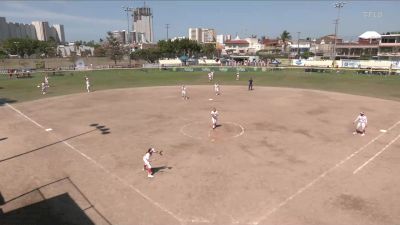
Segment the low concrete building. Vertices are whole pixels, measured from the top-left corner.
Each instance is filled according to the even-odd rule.
[[[381,39],[379,43],[379,47],[378,56],[381,59],[396,60],[400,60],[400,33],[396,33],[390,34],[392,33],[388,33],[384,35],[381,35]]]
[[[73,43],[69,43],[68,45],[61,45],[57,46],[57,54],[64,58],[66,57],[70,57],[74,55],[84,57],[89,56],[93,56],[94,54],[94,48],[92,47],[82,45],[78,46]]]

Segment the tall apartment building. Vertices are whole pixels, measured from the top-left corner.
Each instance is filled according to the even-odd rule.
[[[54,25],[50,27],[48,22],[46,21],[33,21],[32,24],[35,27],[36,31],[37,39],[43,41],[49,41],[51,36],[56,42],[61,43],[65,42],[64,26],[62,25]]]
[[[5,39],[12,38],[26,38],[37,39],[36,30],[34,26],[30,24],[14,23],[10,22],[8,23],[4,17],[0,17],[0,41],[7,40]]]
[[[5,17],[0,17],[0,41],[2,41],[11,38],[28,38],[36,40],[47,41],[52,36],[56,42],[63,43],[65,42],[64,26],[57,24],[50,27],[48,22],[37,21],[33,21],[32,24],[27,24],[7,22]]]
[[[202,29],[200,28],[189,28],[189,35],[188,33],[189,40],[194,40],[198,42],[202,42]]]
[[[202,39],[204,43],[212,43],[216,42],[216,33],[214,29],[202,29]]]
[[[195,40],[200,43],[209,43],[216,42],[216,33],[214,29],[204,28],[189,28],[189,39],[191,40]]]
[[[133,28],[132,26],[133,34],[133,40],[131,40],[135,43],[153,43],[154,39],[153,22],[153,15],[151,9],[152,8],[146,7],[135,8],[132,15],[133,19]]]
[[[53,26],[55,29],[57,33],[58,39],[60,43],[65,43],[66,41],[65,42],[65,37],[64,26],[60,24],[54,24]]]
[[[35,28],[36,29],[37,39],[43,41],[47,41],[50,34],[50,28],[48,22],[38,21],[33,21],[32,24]]]

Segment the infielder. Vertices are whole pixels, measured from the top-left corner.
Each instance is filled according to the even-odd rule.
[[[208,76],[209,82],[213,81],[212,80],[212,73],[210,72],[209,71]]]
[[[86,89],[89,94],[90,90],[90,82],[88,77],[86,76],[85,75]]]
[[[220,95],[220,87],[218,83],[215,83],[214,86],[214,90],[216,95]]]
[[[360,115],[354,120],[353,124],[357,122],[356,131],[352,133],[354,134],[361,133],[361,136],[364,136],[365,134],[365,129],[367,126],[368,120],[367,122],[367,117],[366,117],[364,112],[360,112]]]
[[[219,114],[217,110],[215,109],[217,108],[213,108],[211,112],[212,126],[212,127],[214,130],[217,126],[218,118]]]
[[[144,170],[147,171],[148,175],[149,178],[155,177],[151,174],[153,174],[152,168],[150,162],[150,156],[151,158],[152,154],[158,152],[153,148],[149,148],[146,153],[143,157],[144,165]]]
[[[187,100],[188,99],[185,85],[182,85],[181,88],[181,95],[184,100]]]
[[[211,71],[211,80],[213,80],[214,76],[214,71]]]
[[[239,81],[240,77],[239,70],[236,74],[236,80]]]

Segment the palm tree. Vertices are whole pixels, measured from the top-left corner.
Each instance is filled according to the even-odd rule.
[[[286,53],[287,48],[288,44],[288,41],[292,38],[289,32],[285,30],[284,30],[280,36],[280,38],[283,42],[284,46],[284,52]]]

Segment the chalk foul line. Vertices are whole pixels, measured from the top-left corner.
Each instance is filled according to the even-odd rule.
[[[66,141],[62,141],[62,139],[58,137],[55,133],[51,133],[60,141],[61,141],[67,146],[95,165],[109,175],[119,181],[119,182],[133,190],[158,208],[165,212],[171,216],[182,224],[183,224],[189,221],[185,220],[179,217],[166,208],[164,207],[159,203],[155,201],[135,187],[127,182],[117,175],[113,173],[107,169],[102,165],[70,144]],[[6,105],[25,118],[30,121],[37,126],[43,129],[45,129],[44,127],[23,113],[14,107],[6,103]],[[203,220],[206,221],[208,220]]]
[[[321,174],[304,186],[281,202],[276,206],[270,210],[263,216],[261,217],[257,220],[250,223],[249,224],[253,225],[257,225],[262,221],[266,219],[272,214],[275,212],[302,193],[313,186],[316,183],[322,179],[329,173],[333,171],[355,156],[362,151],[371,144],[373,143],[381,137],[387,133],[381,133],[366,144],[353,153],[342,160]],[[400,122],[400,120],[393,125],[389,128],[387,130],[388,132],[398,125]]]

